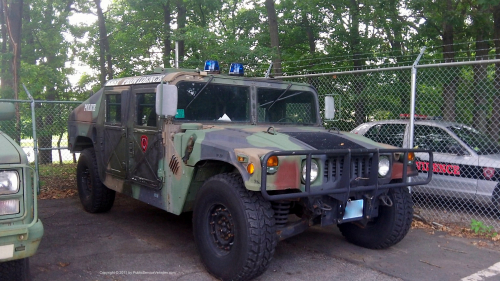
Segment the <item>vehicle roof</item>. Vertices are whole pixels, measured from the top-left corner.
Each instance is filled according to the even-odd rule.
[[[417,119],[416,121],[415,119],[415,124],[428,125],[435,125],[444,127],[457,126],[467,126],[467,125],[455,122],[451,122],[442,120],[437,120]],[[364,125],[368,124],[372,125],[381,124],[386,124],[390,123],[395,124],[409,123],[410,119],[392,119],[390,120],[386,120],[374,121],[361,124]]]
[[[154,73],[145,75],[129,77],[125,77],[112,79],[106,82],[105,86],[130,85],[140,84],[159,83],[163,80],[164,81],[168,81],[175,77],[182,75],[190,75],[204,77],[211,75],[217,77],[235,80],[251,80],[263,82],[284,83],[302,86],[311,86],[306,83],[286,81],[276,79],[272,78],[258,77],[240,76],[233,76],[225,74],[208,73],[206,72],[193,70],[183,69],[164,69],[162,73]]]

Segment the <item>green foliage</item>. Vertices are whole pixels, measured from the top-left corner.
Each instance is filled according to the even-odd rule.
[[[494,232],[494,230],[493,226],[488,226],[484,224],[484,222],[473,219],[471,221],[471,230],[475,232],[474,233],[481,235],[485,235],[487,236],[494,237],[498,235],[498,233]]]

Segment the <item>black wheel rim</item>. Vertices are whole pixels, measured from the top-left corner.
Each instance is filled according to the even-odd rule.
[[[214,204],[209,210],[209,216],[208,220],[210,233],[213,240],[213,247],[215,251],[222,255],[229,253],[234,243],[234,225],[232,217],[230,212],[224,205],[220,204]]]

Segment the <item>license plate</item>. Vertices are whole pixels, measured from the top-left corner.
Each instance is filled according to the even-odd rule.
[[[0,246],[0,260],[3,259],[5,259],[12,258],[14,253],[14,244],[10,244],[12,245],[8,245]]]
[[[358,199],[360,200],[356,200],[348,201],[346,206],[345,211],[343,218],[345,220],[351,219],[360,218],[363,216],[363,212],[364,200],[362,199]]]

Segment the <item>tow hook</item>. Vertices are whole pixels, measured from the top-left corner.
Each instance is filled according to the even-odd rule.
[[[333,208],[329,205],[325,203],[324,203],[320,200],[316,200],[313,205],[314,210],[317,215],[318,213],[318,215],[322,213],[322,211],[331,211],[332,209]]]
[[[381,202],[381,205],[391,207],[393,206],[393,202],[391,198],[387,195],[381,195],[379,198]]]

